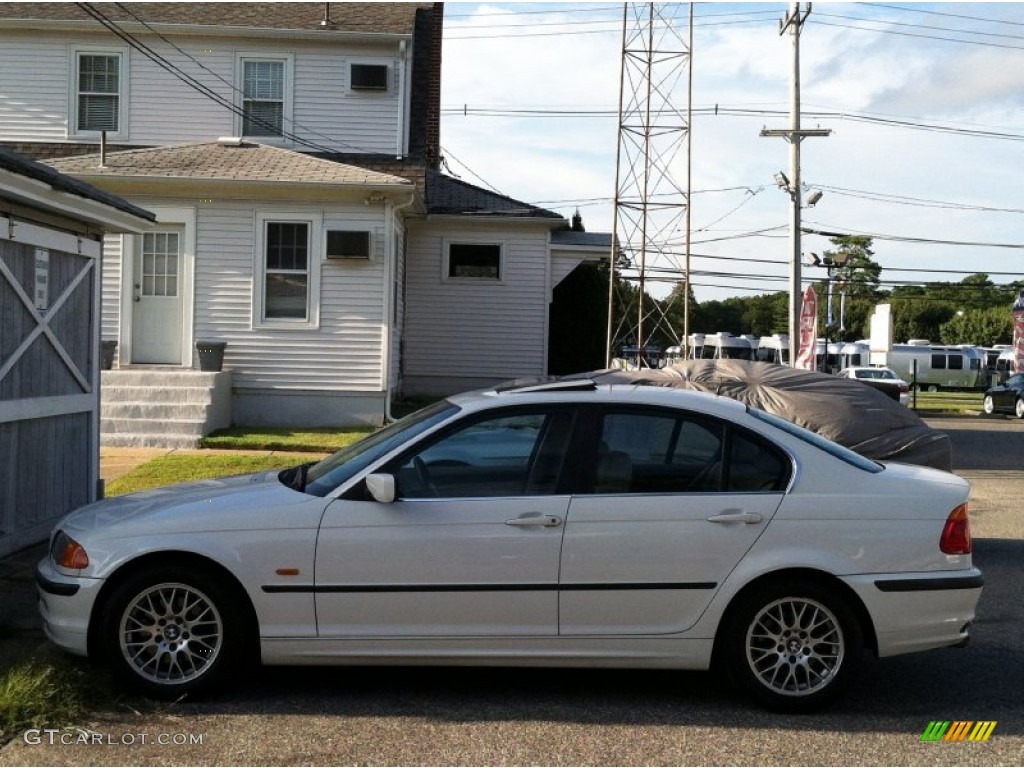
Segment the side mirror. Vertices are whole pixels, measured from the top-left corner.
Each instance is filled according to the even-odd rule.
[[[390,504],[394,502],[396,497],[396,485],[395,478],[392,474],[378,473],[367,475],[365,482],[366,482],[367,489],[374,500],[382,504]]]

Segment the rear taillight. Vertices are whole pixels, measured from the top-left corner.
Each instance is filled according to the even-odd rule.
[[[972,544],[968,511],[968,505],[965,503],[954,509],[947,518],[940,540],[940,550],[944,553],[950,555],[966,555],[972,553]]]

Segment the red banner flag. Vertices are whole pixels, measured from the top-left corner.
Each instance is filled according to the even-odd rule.
[[[816,370],[817,322],[817,299],[816,294],[812,286],[808,286],[803,296],[802,306],[800,316],[799,339],[799,352],[795,367],[810,370]]]
[[[1024,290],[1021,290],[1013,306],[1013,343],[1015,372],[1019,373],[1024,371]]]

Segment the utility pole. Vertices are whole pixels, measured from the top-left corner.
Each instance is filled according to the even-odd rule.
[[[815,136],[829,136],[832,130],[824,129],[801,129],[800,83],[800,31],[811,11],[812,3],[806,3],[806,9],[801,9],[801,2],[794,2],[790,11],[780,22],[780,35],[789,32],[792,42],[792,70],[790,86],[790,127],[786,129],[763,129],[759,135],[763,137],[782,137],[790,143],[790,173],[788,178],[782,174],[779,184],[791,197],[790,235],[791,239],[789,315],[789,357],[791,366],[795,366],[799,352],[801,302],[802,292],[801,259],[801,217],[802,199],[800,157],[800,146],[803,138]]]

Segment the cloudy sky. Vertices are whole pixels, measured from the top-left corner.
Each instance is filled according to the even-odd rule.
[[[803,211],[803,226],[822,231],[872,235],[883,282],[958,281],[972,272],[988,272],[997,283],[1024,277],[1024,3],[814,3],[801,37],[803,127],[829,128],[833,135],[802,142],[802,171],[805,191],[822,190],[821,202]],[[442,146],[450,170],[466,181],[570,215],[578,205],[588,231],[613,231],[623,4],[619,3],[449,3],[445,3]],[[789,148],[783,139],[759,137],[760,129],[788,126],[791,40],[777,31],[786,3],[698,3],[694,6],[691,221],[693,285],[699,301],[787,289],[790,199],[772,180],[777,171],[789,172]],[[802,251],[819,253],[829,248],[828,237],[804,235]],[[689,6],[678,5],[664,15],[677,15],[685,39]],[[804,281],[823,278],[822,270],[804,269]],[[672,166],[683,180],[683,161]]]

